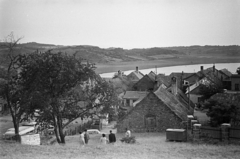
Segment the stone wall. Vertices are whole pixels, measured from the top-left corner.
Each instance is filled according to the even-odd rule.
[[[182,128],[183,126],[181,122],[183,121],[163,103],[155,94],[151,92],[151,93],[148,94],[148,96],[135,106],[122,120],[118,121],[117,126],[118,133],[119,132],[125,132],[125,129],[128,128],[133,132],[141,132],[156,131],[160,132],[161,131],[166,131],[167,128]],[[152,129],[150,131],[150,129],[146,127],[146,115],[148,115],[155,116],[156,122],[156,126]]]

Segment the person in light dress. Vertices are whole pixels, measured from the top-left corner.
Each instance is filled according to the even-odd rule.
[[[109,141],[104,133],[103,135],[102,133],[102,137],[100,138],[100,142],[103,144],[107,144]]]
[[[85,145],[84,132],[79,132],[80,136],[80,143],[81,145]]]

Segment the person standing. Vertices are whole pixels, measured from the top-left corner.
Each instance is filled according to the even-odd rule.
[[[88,144],[89,136],[89,135],[87,131],[87,129],[85,129],[84,136],[85,144]]]
[[[116,138],[114,132],[113,134],[111,129],[110,131],[109,138],[109,143],[115,143],[116,142]]]
[[[84,132],[79,132],[80,136],[80,143],[84,145],[85,145]]]
[[[102,134],[102,138],[101,136],[100,141],[102,144],[107,144],[109,142],[108,139],[107,139],[105,134]]]

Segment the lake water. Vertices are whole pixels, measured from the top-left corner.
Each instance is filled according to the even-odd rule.
[[[157,74],[163,74],[168,75],[172,73],[173,72],[182,72],[182,71],[187,73],[190,72],[196,72],[200,71],[200,66],[203,66],[204,68],[205,69],[213,66],[213,64],[197,64],[195,65],[182,65],[178,66],[164,67],[160,67],[156,69],[157,68],[144,69],[140,70],[143,74],[147,74],[152,71],[155,72],[157,71]],[[231,72],[233,73],[237,73],[236,72],[237,67],[240,67],[240,63],[217,63],[216,65],[215,63],[215,68],[219,70],[226,68],[227,69]],[[115,73],[118,71],[116,69],[116,72],[114,72],[100,74],[101,77],[106,78],[112,78],[114,74]],[[135,70],[130,70],[128,71],[124,71],[124,74],[127,75],[133,71]]]

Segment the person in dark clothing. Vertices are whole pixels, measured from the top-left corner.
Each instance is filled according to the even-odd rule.
[[[84,136],[85,144],[88,144],[89,136],[89,135],[86,129],[85,130]]]
[[[112,130],[110,130],[109,139],[109,143],[115,143],[116,141],[115,133],[114,135],[112,132]]]

